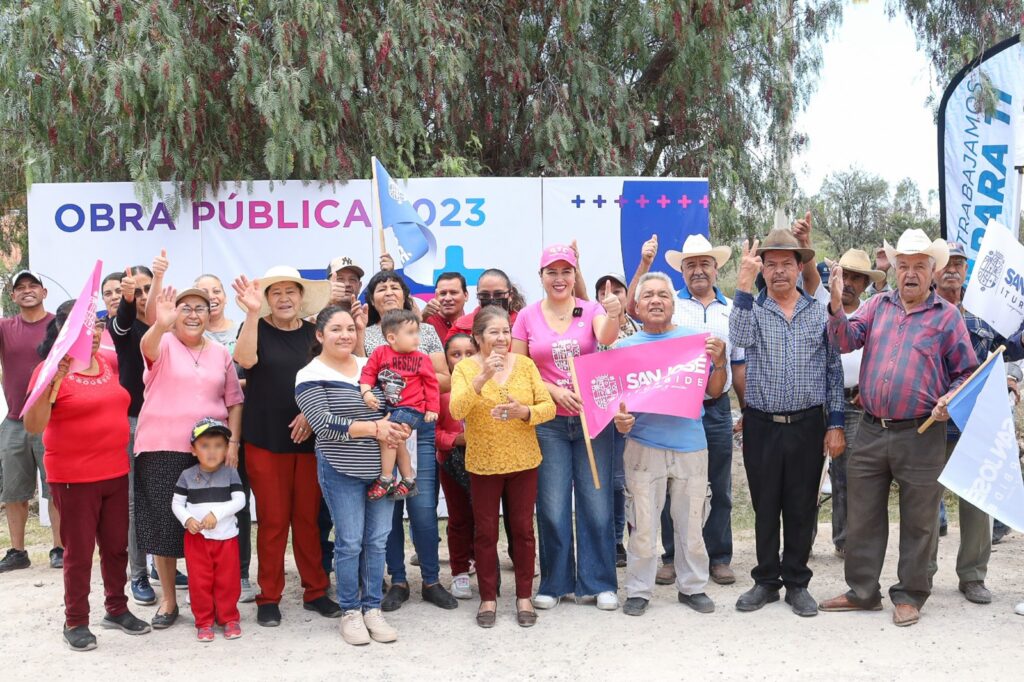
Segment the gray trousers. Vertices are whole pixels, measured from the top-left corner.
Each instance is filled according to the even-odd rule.
[[[130,435],[128,449],[128,454],[130,466],[128,503],[129,507],[128,555],[132,581],[137,580],[147,575],[147,567],[146,554],[140,551],[137,544],[135,529],[134,487],[135,469],[134,442],[137,425],[137,418],[129,416]]]
[[[960,542],[957,556],[956,571],[961,583],[985,580],[992,547],[992,520],[990,516],[962,498],[959,498],[959,510]],[[938,569],[936,544],[929,567],[930,575],[934,576]],[[947,462],[959,440],[947,441],[945,453]],[[938,516],[935,521],[938,525]]]
[[[936,481],[945,464],[945,429],[943,424],[934,425],[923,434],[918,434],[916,428],[885,429],[879,424],[864,419],[859,427],[856,441],[847,461],[848,487],[848,514],[845,573],[850,590],[847,594],[851,601],[863,606],[873,606],[881,600],[879,580],[885,557],[889,528],[888,505],[891,484],[894,479],[899,485],[900,528],[898,582],[888,590],[893,604],[909,604],[921,609],[929,596],[932,584],[930,565],[938,539],[937,511],[943,487]]]

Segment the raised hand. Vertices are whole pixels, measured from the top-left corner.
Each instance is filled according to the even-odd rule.
[[[648,267],[652,265],[655,258],[658,252],[658,238],[656,233],[650,239],[644,242],[641,251],[641,262]]]
[[[156,306],[156,318],[155,323],[161,328],[166,330],[172,328],[178,316],[177,308],[175,301],[177,294],[176,290],[172,287],[168,286],[157,292],[155,299],[151,303]]]
[[[837,264],[832,269],[830,277],[831,311],[836,314],[842,306],[842,296],[844,285],[844,281],[843,268]]]
[[[380,257],[379,262],[381,272],[382,271],[391,271],[395,270],[395,264],[393,259],[391,255],[386,252],[383,252]]]
[[[807,211],[802,219],[796,221],[792,226],[792,230],[797,239],[802,247],[807,248],[811,248],[812,236],[812,215],[810,211]]]
[[[351,312],[357,331],[364,331],[366,328],[368,320],[368,305],[364,304],[360,304],[357,300],[353,300],[351,308]]]
[[[875,269],[888,273],[891,265],[888,259],[888,255],[883,247],[880,247],[875,250]]]
[[[628,412],[624,402],[620,402],[619,409],[614,418],[614,423],[616,428],[619,433],[626,434],[630,432],[635,423],[635,417]]]
[[[762,268],[762,258],[756,254],[760,243],[758,239],[754,239],[751,245],[744,242],[741,251],[741,256],[737,283],[737,290],[742,291],[747,293],[751,293],[755,281]]]
[[[601,303],[605,310],[608,316],[614,319],[618,319],[622,312],[622,305],[620,299],[612,291],[611,279],[607,279],[603,290]]]
[[[423,310],[423,318],[425,319],[431,317],[431,316],[440,314],[441,308],[440,301],[435,297],[429,300]]]
[[[169,266],[169,262],[167,256],[166,249],[162,249],[159,255],[155,257],[152,263],[152,271],[154,274],[154,278],[165,274]]]
[[[570,246],[577,260],[577,269],[578,269],[580,254],[577,242],[574,238],[571,243]]]
[[[354,298],[354,294],[350,289],[348,285],[342,282],[335,281],[331,281],[330,286],[330,296],[329,303],[332,305],[337,305]]]
[[[232,287],[236,294],[236,302],[244,313],[250,316],[258,316],[260,310],[262,305],[262,294],[258,285],[258,280],[254,280],[250,281],[245,275],[241,275],[232,282]]]
[[[706,353],[712,358],[716,365],[722,365],[725,361],[725,352],[726,346],[725,342],[718,338],[710,336],[706,340],[705,347]]]
[[[506,359],[504,355],[493,350],[488,357],[484,359],[483,365],[483,369],[481,373],[488,380],[498,372],[503,370]]]
[[[137,285],[135,277],[131,272],[131,266],[125,268],[125,274],[121,281],[122,298],[127,302],[130,303],[134,302],[135,294]]]

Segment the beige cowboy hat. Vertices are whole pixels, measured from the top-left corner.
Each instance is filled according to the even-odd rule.
[[[687,237],[681,251],[670,250],[665,253],[665,261],[674,269],[681,272],[683,260],[693,257],[702,256],[710,256],[714,258],[718,267],[724,266],[728,261],[731,255],[731,248],[727,246],[714,247],[703,235],[695,234]]]
[[[274,284],[281,282],[294,282],[302,286],[303,296],[299,316],[303,318],[318,314],[329,303],[330,293],[330,283],[325,280],[312,280],[303,278],[297,269],[289,266],[274,266],[267,270],[263,276],[258,279],[259,290],[264,293],[263,300],[260,311],[260,317],[271,314],[270,305],[266,300],[265,293],[268,288]]]
[[[946,266],[950,254],[948,244],[942,239],[931,240],[922,229],[907,229],[899,238],[895,249],[887,241],[883,241],[883,247],[889,262],[895,264],[896,255],[916,255],[920,254],[931,256],[935,261],[935,269],[940,270]]]
[[[869,278],[877,286],[882,285],[886,280],[886,273],[878,270],[872,269],[869,257],[865,251],[858,249],[850,249],[842,255],[837,264],[843,268],[844,272],[850,272],[863,275]]]
[[[801,247],[799,241],[790,229],[782,228],[776,228],[771,230],[759,246],[757,250],[757,256],[762,257],[765,252],[782,250],[794,252],[799,262],[804,263],[815,260],[815,250]]]

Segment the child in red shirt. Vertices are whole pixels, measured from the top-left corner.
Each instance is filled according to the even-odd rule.
[[[383,391],[390,420],[397,423],[406,424],[414,429],[424,422],[435,422],[440,408],[439,387],[430,357],[419,350],[419,321],[411,310],[398,310],[385,313],[381,321],[381,332],[387,342],[373,351],[361,373],[360,388],[365,404],[372,409],[380,409],[379,401],[370,390],[376,385]],[[409,452],[403,441],[396,449],[381,442],[382,474],[367,491],[368,499],[375,500],[387,496],[394,499],[403,499],[417,493],[414,473]],[[397,484],[392,480],[396,461],[402,479]]]

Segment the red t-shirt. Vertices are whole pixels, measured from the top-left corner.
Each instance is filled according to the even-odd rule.
[[[424,321],[434,327],[439,339],[443,342],[447,338],[449,331],[453,326],[453,322],[449,320],[440,314],[435,314],[427,317]]]
[[[50,419],[43,433],[44,463],[48,483],[86,483],[107,480],[126,475],[129,471],[128,452],[129,426],[127,417],[130,395],[120,384],[117,375],[101,355],[96,355],[100,372],[96,377],[70,373],[62,380]],[[39,370],[38,366],[32,376],[30,386],[35,383]],[[48,400],[50,395],[44,394],[39,400]]]
[[[27,398],[29,382],[35,368],[41,363],[42,359],[36,350],[44,338],[48,324],[55,316],[49,312],[41,320],[34,322],[27,322],[18,314],[11,317],[0,319],[0,363],[2,363],[2,385],[8,408],[8,418],[17,420]]]
[[[388,405],[395,407],[408,407],[423,412],[431,411],[435,413],[439,412],[439,386],[430,357],[423,352],[397,353],[386,344],[378,347],[372,352],[361,374],[361,384],[379,387],[384,393]]]
[[[449,453],[454,447],[456,438],[464,432],[464,426],[462,421],[452,418],[449,408],[451,393],[445,393],[440,396],[440,412],[436,423],[435,436],[438,463],[446,460]]]

